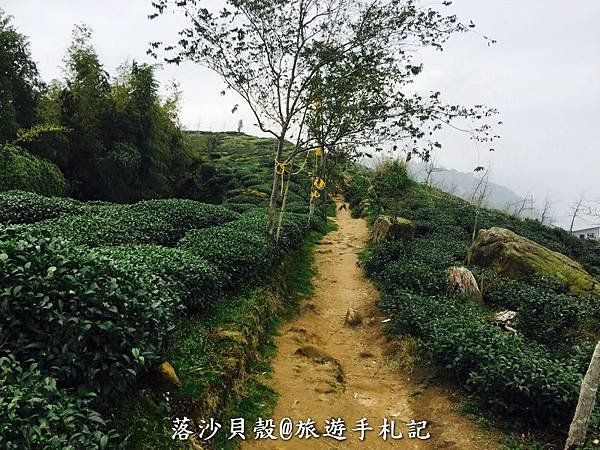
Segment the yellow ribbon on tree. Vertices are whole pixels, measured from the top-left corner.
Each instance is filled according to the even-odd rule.
[[[315,150],[315,156],[319,157],[323,155],[323,151],[321,147],[317,147]]]
[[[316,189],[319,190],[319,191],[324,189],[326,184],[324,180],[318,177],[317,177],[314,182],[313,184]]]

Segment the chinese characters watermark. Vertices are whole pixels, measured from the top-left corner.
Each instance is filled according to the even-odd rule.
[[[237,439],[246,440],[247,434],[257,440],[280,440],[287,441],[294,437],[304,440],[326,438],[343,441],[349,438],[347,434],[349,430],[343,418],[339,417],[326,419],[324,423],[324,433],[319,432],[315,420],[308,418],[294,422],[291,418],[285,417],[280,420],[278,424],[272,419],[258,418],[252,426],[246,426],[245,418],[233,418],[229,420],[227,440]],[[355,422],[350,430],[357,439],[364,441],[369,433],[377,433],[378,437],[385,441],[391,440],[410,439],[426,440],[431,438],[430,433],[426,431],[428,424],[426,420],[419,421],[411,420],[405,424],[401,424],[388,418],[383,418],[382,422],[372,426],[367,418],[363,417]],[[187,417],[173,419],[172,433],[172,440],[188,440],[192,435],[203,441],[208,441],[214,438],[224,426],[213,418],[200,420],[196,425]],[[403,434],[402,425],[406,427],[407,433]]]

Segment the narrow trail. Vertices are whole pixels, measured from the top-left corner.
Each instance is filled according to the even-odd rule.
[[[314,419],[318,433],[323,434],[326,419],[341,417],[346,422],[346,441],[337,441],[329,437],[302,439],[295,436],[290,440],[252,440],[253,433],[249,432],[242,449],[322,449],[341,448],[381,449],[385,448],[485,450],[498,448],[497,441],[466,418],[451,411],[456,404],[442,388],[422,386],[416,376],[390,367],[385,357],[389,344],[383,336],[381,320],[385,318],[377,308],[378,293],[357,265],[357,256],[370,235],[364,219],[352,219],[348,210],[341,210],[337,216],[338,230],[327,235],[316,248],[315,260],[319,273],[314,279],[315,294],[304,306],[301,315],[283,327],[281,336],[276,339],[278,353],[273,361],[274,371],[270,383],[279,395],[273,418],[277,427],[282,418],[290,417],[296,425],[298,420]],[[407,423],[413,419],[417,422],[427,419],[429,427],[424,431],[432,436],[428,440],[408,439]],[[402,439],[384,441],[378,434],[384,417],[396,422],[398,430],[404,435]],[[365,417],[374,431],[367,432],[365,441],[358,440],[360,433],[352,431],[357,420]],[[364,318],[361,324],[353,327],[344,322],[349,307]]]

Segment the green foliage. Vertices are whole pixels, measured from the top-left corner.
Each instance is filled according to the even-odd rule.
[[[129,273],[141,272],[146,276],[153,274],[160,276],[175,291],[179,293],[186,307],[193,311],[205,310],[219,299],[222,293],[224,275],[202,258],[182,249],[163,247],[155,245],[131,245],[116,247],[106,247],[99,249],[99,253],[107,256],[114,261],[116,265]]]
[[[175,243],[173,239],[171,225],[156,214],[136,211],[129,208],[111,208],[104,214],[66,217],[44,221],[24,227],[25,230],[32,230],[43,231],[49,234],[72,242],[79,245],[85,245],[91,247],[99,247],[109,245],[142,244],[150,243],[162,245],[171,245]]]
[[[43,195],[56,196],[60,196],[65,195],[67,188],[67,183],[61,171],[52,163],[32,155],[19,147],[0,144],[0,191],[7,190],[24,190],[36,192]]]
[[[0,223],[9,224],[24,224],[38,222],[42,220],[82,214],[85,210],[83,204],[72,199],[68,198],[46,197],[34,193],[23,191],[6,191],[0,193]]]
[[[513,310],[518,312],[518,320],[517,329],[525,336],[550,347],[572,343],[581,329],[588,307],[589,301],[568,294],[566,289],[551,280],[533,278],[527,282],[486,274],[487,278],[494,277],[486,282],[484,301],[490,305]]]
[[[240,229],[236,227],[237,221],[226,226],[203,229],[189,232],[182,240],[181,247],[196,255],[206,259],[224,274],[226,287],[231,288],[239,287],[251,282],[256,282],[271,268],[277,259],[278,254],[275,243],[265,232],[243,231],[252,228],[251,222],[245,222],[239,225]]]
[[[291,213],[284,213],[284,216],[278,244],[281,250],[286,251],[299,247],[303,241],[305,236],[309,229],[308,219],[307,215]],[[227,227],[242,231],[251,232],[260,235],[265,233],[267,221],[265,209],[258,208],[250,211],[243,215],[241,219],[226,225]]]
[[[51,124],[37,124],[32,127],[27,129],[20,129],[17,133],[17,137],[12,143],[25,149],[31,153],[43,159],[55,162],[58,166],[63,167],[68,163],[69,149],[68,129],[64,127]]]
[[[436,190],[408,183],[399,187],[396,182],[372,173],[374,187],[364,181],[346,189],[355,205],[368,204],[372,215],[374,205],[413,220],[417,226],[417,238],[412,240],[388,240],[372,247],[362,255],[362,263],[367,273],[377,281],[383,292],[383,305],[392,321],[391,332],[418,337],[426,360],[452,377],[464,383],[482,408],[496,413],[520,428],[532,424],[540,428],[551,426],[565,427],[571,419],[578,396],[579,386],[593,349],[593,343],[586,340],[588,335],[597,336],[599,301],[570,296],[564,287],[545,279],[510,280],[487,270],[472,268],[476,277],[482,284],[485,307],[454,298],[446,286],[447,268],[453,265],[463,265],[473,227],[475,208],[466,202]],[[482,227],[504,226],[552,248],[573,253],[578,245],[561,231],[551,229],[533,221],[523,221],[498,212],[481,209],[479,221]],[[496,325],[490,315],[490,308],[517,310],[517,333],[506,332]],[[592,262],[594,257],[583,253],[585,262]]]
[[[107,423],[91,405],[94,395],[79,395],[72,390],[66,390],[59,387],[55,378],[43,375],[36,362],[30,361],[20,364],[11,354],[7,356],[0,356],[0,431],[0,447],[9,450],[18,450],[26,448],[47,449],[57,450],[71,448],[102,449],[117,444],[117,437],[114,431],[107,431]]]
[[[77,389],[81,392],[99,393],[101,403],[114,397],[124,390],[151,365],[157,362],[165,340],[166,332],[172,328],[179,306],[178,298],[161,278],[151,275],[141,278],[117,267],[106,258],[53,236],[9,231],[0,236],[0,314],[1,342],[11,342],[10,350],[19,361],[35,360],[43,373],[56,378],[59,387]]]
[[[465,383],[467,388],[474,393],[485,408],[503,415],[512,420],[518,419],[527,423],[565,425],[571,418],[577,400],[581,374],[572,368],[569,362],[553,358],[547,350],[529,342],[519,334],[505,332],[486,319],[476,306],[463,303],[444,296],[429,296],[399,290],[385,298],[385,306],[394,319],[394,327],[398,332],[412,334],[420,339],[430,361],[446,370]]]
[[[35,108],[41,84],[37,68],[30,54],[29,43],[24,35],[18,33],[11,23],[11,17],[7,15],[0,9],[0,128],[0,144],[12,140],[16,135],[18,128],[27,128],[34,124],[35,116]]]
[[[177,240],[182,237],[188,231],[192,229],[200,229],[224,224],[240,218],[239,214],[225,207],[203,203],[191,200],[179,199],[164,199],[160,200],[149,200],[140,202],[131,206],[134,211],[149,212],[154,214],[170,224],[172,231],[171,236],[171,240]]]

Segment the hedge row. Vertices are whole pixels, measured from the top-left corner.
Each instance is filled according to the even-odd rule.
[[[182,308],[178,293],[160,277],[148,272],[142,276],[125,270],[96,252],[56,237],[41,233],[7,229],[0,235],[0,340],[11,345],[0,349],[0,367],[6,383],[0,383],[0,403],[8,401],[7,409],[0,413],[0,426],[12,428],[3,437],[4,448],[28,448],[33,443],[33,448],[79,448],[102,448],[113,436],[100,430],[108,429],[96,411],[103,409],[131,386],[139,375],[160,361],[160,356]]]
[[[75,215],[84,213],[85,209],[80,202],[69,198],[53,197],[47,197],[30,192],[13,190],[9,191],[0,192],[0,223],[5,224],[25,224],[37,222],[43,220]]]
[[[398,333],[418,336],[426,358],[436,365],[442,367],[458,379],[463,381],[468,389],[474,394],[483,407],[513,420],[517,419],[540,426],[556,425],[565,426],[572,417],[577,400],[582,376],[572,365],[569,360],[555,359],[542,345],[535,345],[519,334],[505,332],[487,319],[478,308],[447,296],[418,294],[413,292],[397,290],[384,298],[384,307],[394,319],[394,326]]]
[[[113,246],[133,244],[155,244],[173,247],[190,229],[202,228],[219,225],[240,218],[239,214],[223,207],[189,200],[154,200],[141,202],[130,206],[111,204],[100,202],[80,203],[72,200],[47,198],[20,192],[10,192],[0,196],[0,204],[8,207],[0,213],[7,223],[18,223],[27,224],[17,228],[27,231],[34,231],[48,233],[80,245],[92,247]]]
[[[99,248],[99,253],[108,257],[118,266],[129,273],[138,273],[144,277],[154,273],[169,283],[172,290],[178,293],[184,305],[190,310],[195,312],[206,309],[217,301],[222,294],[225,276],[208,261],[183,249],[151,245],[134,245]]]
[[[186,232],[192,229],[200,229],[220,225],[240,218],[239,214],[224,207],[210,204],[202,203],[193,200],[179,199],[160,199],[143,201],[132,205],[132,210],[152,213],[168,223],[171,229],[171,241],[176,241],[185,235]]]

